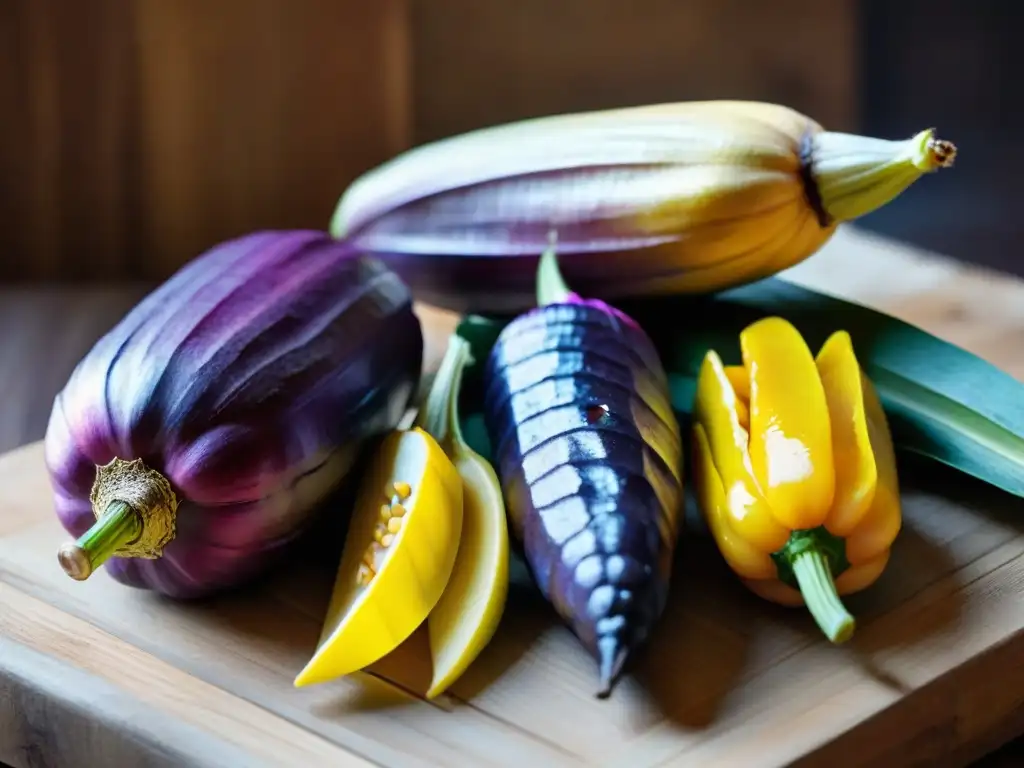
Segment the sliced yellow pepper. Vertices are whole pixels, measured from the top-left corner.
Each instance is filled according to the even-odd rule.
[[[384,438],[362,485],[346,537],[321,637],[315,653],[293,683],[297,687],[324,682],[361,670],[392,652],[422,624],[441,597],[454,568],[463,521],[463,487],[458,471],[432,436],[416,426],[408,430],[395,430]]]
[[[492,639],[503,613],[508,591],[508,528],[500,483],[491,465],[465,442],[458,419],[462,376],[471,359],[470,344],[457,333],[450,338],[448,349],[413,428],[394,431],[383,440],[354,511],[318,648],[294,682],[297,687],[323,682],[363,669],[393,653],[425,623],[433,673],[425,697],[436,698],[460,678]]]
[[[450,338],[449,345],[424,408],[423,422],[428,433],[435,437],[461,478],[463,506],[461,537],[452,573],[443,593],[426,620],[434,673],[426,695],[429,700],[441,694],[460,678],[493,638],[503,614],[509,586],[509,546],[506,513],[500,482],[490,463],[470,447],[463,436],[459,416],[459,400],[464,370],[471,360],[470,343],[455,332]]]
[[[841,330],[831,335],[815,359],[797,330],[782,318],[771,317],[751,324],[740,335],[743,365],[726,367],[713,349],[706,354],[699,374],[694,411],[693,447],[694,481],[699,507],[725,560],[754,593],[783,605],[806,605],[825,635],[833,642],[843,642],[852,635],[855,623],[838,597],[869,587],[884,570],[902,519],[894,450],[888,425],[873,385],[860,368],[849,335]]]

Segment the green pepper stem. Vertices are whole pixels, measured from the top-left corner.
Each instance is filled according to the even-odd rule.
[[[536,281],[537,306],[543,306],[566,302],[574,294],[565,282],[558,265],[556,250],[556,234],[552,231],[549,236],[549,244],[541,256],[538,265]]]
[[[832,643],[843,643],[851,638],[855,627],[855,620],[842,604],[832,577],[828,559],[822,552],[815,548],[807,548],[795,555],[792,560],[792,570],[807,607],[818,625]]]
[[[132,543],[140,537],[143,531],[143,522],[138,513],[128,504],[122,501],[114,501],[109,504],[104,513],[89,530],[84,533],[76,542],[67,544],[61,547],[58,553],[58,559],[63,569],[70,577],[81,581],[86,579],[124,546]]]
[[[447,349],[426,398],[417,415],[415,424],[433,436],[446,451],[450,448],[457,449],[465,444],[459,420],[459,400],[461,393],[461,384],[465,368],[472,363],[471,346],[469,342],[456,333],[450,337]]]

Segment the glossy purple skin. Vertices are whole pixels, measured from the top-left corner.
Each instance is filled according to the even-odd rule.
[[[97,468],[115,458],[140,458],[166,476],[180,499],[176,535],[159,559],[111,558],[103,567],[116,581],[181,598],[196,597],[235,585],[259,571],[305,529],[318,505],[341,481],[347,468],[324,462],[397,425],[418,385],[424,341],[407,286],[391,271],[317,231],[260,232],[219,245],[195,259],[142,301],[83,358],[55,401],[46,436],[46,459],[55,493],[57,515],[68,532],[77,537],[95,523],[88,499]]]
[[[503,330],[491,353],[485,372],[485,418],[512,525],[538,587],[601,665],[606,665],[623,649],[630,652],[644,642],[664,609],[681,511],[681,467],[669,467],[661,457],[667,448],[681,457],[679,424],[665,422],[650,405],[660,395],[668,402],[667,381],[655,349],[645,333],[626,315],[598,301],[584,301],[572,296],[568,302],[541,307],[517,318]],[[655,494],[650,472],[676,491],[679,504],[663,507]],[[661,453],[641,435],[636,416],[639,412],[647,423],[660,424]],[[636,383],[641,373],[655,383],[655,390],[642,393]]]

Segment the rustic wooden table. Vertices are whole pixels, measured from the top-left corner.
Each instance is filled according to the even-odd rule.
[[[851,230],[842,233],[826,251],[787,275],[793,280],[815,287],[830,286],[925,327],[996,362],[1018,378],[1024,378],[1024,350],[1019,345],[1024,333],[1024,282],[960,265]],[[100,288],[8,287],[0,290],[0,453],[37,439],[43,435],[53,397],[77,361],[99,335],[116,322],[149,288],[143,285]],[[5,759],[17,766],[63,765],[69,752],[54,743],[46,719],[57,716],[48,709],[45,691],[34,707],[12,708],[0,694],[0,766]],[[62,680],[50,679],[47,656],[39,655],[33,668],[0,665],[0,693],[20,683],[3,677],[15,674],[37,677],[41,688],[59,689]],[[1013,735],[1021,720],[1019,711],[1009,718],[1000,715],[987,731],[975,738],[972,746],[982,751],[994,748]],[[1024,741],[1016,741],[976,763],[991,768],[1024,764]],[[75,716],[61,715],[62,739],[97,739],[84,709]],[[152,753],[124,751],[123,744],[115,754],[120,757]],[[435,360],[441,351],[436,345],[427,350],[427,357]],[[130,724],[144,731],[153,725],[141,721]],[[0,568],[0,588],[6,578]]]

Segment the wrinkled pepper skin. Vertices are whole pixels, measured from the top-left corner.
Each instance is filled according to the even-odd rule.
[[[826,635],[836,643],[849,638],[854,625],[837,598],[869,587],[886,568],[892,543],[901,528],[901,506],[892,437],[874,387],[858,365],[849,335],[841,330],[828,338],[815,359],[795,328],[777,316],[756,321],[740,333],[743,365],[725,367],[715,350],[708,351],[700,371],[695,401],[692,455],[696,498],[714,539],[728,564],[752,591],[771,601],[792,606],[807,604]]]
[[[407,286],[386,267],[315,231],[259,232],[220,244],[190,262],[138,304],[82,360],[56,398],[46,434],[46,460],[55,494],[56,512],[65,529],[77,538],[97,522],[89,499],[99,468],[114,459],[140,460],[166,478],[178,499],[174,536],[158,557],[114,556],[103,567],[116,581],[179,598],[197,597],[232,586],[266,567],[270,555],[281,551],[305,529],[319,503],[344,479],[361,444],[397,425],[417,387],[422,361],[423,337]]]
[[[628,316],[601,302],[581,299],[573,293],[568,301],[542,306],[518,317],[503,329],[484,368],[485,418],[513,530],[540,591],[600,664],[601,696],[606,696],[630,653],[645,641],[664,609],[680,519],[682,492],[682,451],[680,430],[670,406],[665,373],[649,338]]]

